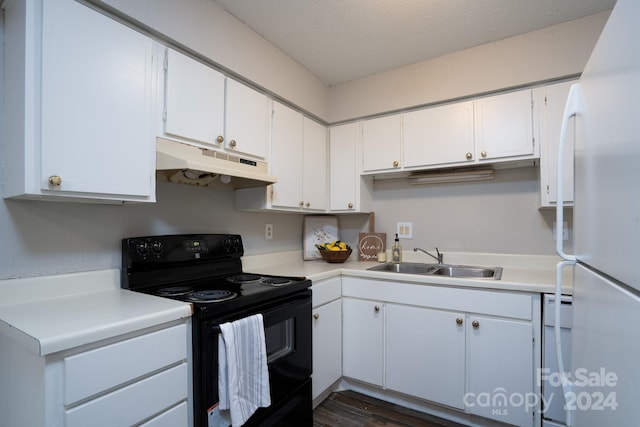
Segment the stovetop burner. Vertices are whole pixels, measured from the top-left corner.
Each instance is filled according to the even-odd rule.
[[[175,286],[173,287],[168,287],[159,289],[156,293],[160,296],[174,297],[177,296],[185,295],[193,291],[193,288],[186,286]]]
[[[187,300],[195,302],[205,302],[209,303],[226,301],[234,298],[238,295],[236,293],[228,290],[220,290],[215,289],[211,290],[206,290],[190,292],[186,297]]]
[[[286,278],[264,278],[261,280],[261,284],[271,286],[284,286],[289,284],[293,282],[290,279]]]
[[[249,283],[256,282],[261,280],[262,276],[253,274],[248,274],[244,273],[246,274],[240,274],[232,276],[227,278],[227,282],[228,281],[232,283]]]

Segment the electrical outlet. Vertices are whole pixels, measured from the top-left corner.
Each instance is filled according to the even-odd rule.
[[[266,224],[265,229],[265,240],[272,240],[273,238],[273,224]]]
[[[410,222],[398,222],[397,225],[397,230],[398,236],[399,238],[410,239],[412,238],[412,223]]]

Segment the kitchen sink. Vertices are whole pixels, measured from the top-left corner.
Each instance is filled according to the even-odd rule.
[[[440,267],[438,264],[412,263],[385,263],[368,268],[368,270],[375,271],[393,272],[397,273],[412,274],[427,274],[431,272],[431,271]]]
[[[494,267],[488,268],[484,267],[441,264],[405,263],[396,264],[392,263],[386,263],[371,267],[367,270],[409,274],[426,275],[463,278],[474,278],[483,279],[500,280],[502,273],[502,267]]]
[[[467,266],[456,266],[442,265],[429,272],[430,275],[435,275],[451,277],[478,278],[484,278],[496,280],[501,280],[502,268],[500,267],[490,268]]]

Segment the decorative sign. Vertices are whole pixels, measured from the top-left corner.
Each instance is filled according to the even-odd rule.
[[[377,254],[386,250],[386,233],[359,233],[358,244],[358,261],[377,261]]]

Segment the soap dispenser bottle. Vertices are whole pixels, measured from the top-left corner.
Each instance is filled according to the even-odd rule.
[[[395,263],[401,263],[402,261],[402,249],[399,242],[398,234],[396,233],[395,241],[393,246],[392,249],[392,262]]]

